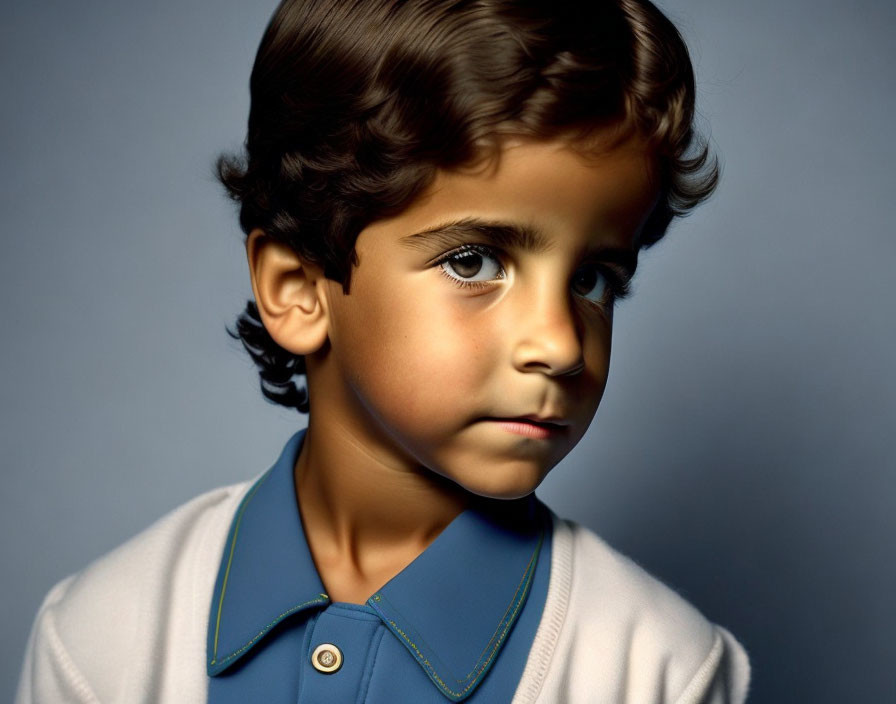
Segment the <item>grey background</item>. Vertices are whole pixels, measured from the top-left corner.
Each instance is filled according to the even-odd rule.
[[[895,6],[889,2],[666,0],[665,7],[689,40],[698,70],[701,115],[725,164],[719,194],[643,257],[634,295],[618,312],[611,381],[594,426],[575,452],[551,474],[539,493],[557,512],[588,524],[738,635],[753,657],[753,702],[896,702],[896,554],[894,331],[896,240],[892,223],[894,142],[892,138]],[[14,691],[30,621],[48,587],[202,490],[251,477],[271,464],[299,417],[262,401],[251,362],[224,332],[250,292],[234,210],[211,178],[212,157],[241,143],[248,106],[247,81],[257,42],[275,3],[228,0],[155,3],[51,2],[4,2],[0,30],[0,215],[2,219],[0,389],[3,488],[0,502],[0,559],[5,567],[0,614],[0,699]]]

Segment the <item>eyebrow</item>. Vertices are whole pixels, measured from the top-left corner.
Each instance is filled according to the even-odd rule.
[[[530,225],[486,220],[474,217],[469,217],[458,220],[439,224],[401,238],[401,243],[414,248],[423,248],[433,242],[447,248],[459,246],[470,242],[471,238],[480,243],[504,249],[516,249],[533,253],[543,253],[551,249],[551,242],[540,229]],[[631,279],[636,272],[638,260],[638,252],[630,249],[607,247],[597,247],[588,253],[589,259],[615,264],[621,269],[626,279]]]
[[[441,245],[450,246],[466,243],[472,235],[480,242],[502,248],[513,248],[535,253],[542,253],[550,249],[550,243],[541,231],[531,226],[500,221],[490,221],[472,217],[468,217],[458,220],[439,224],[407,236],[403,237],[401,241],[412,247],[425,246],[434,241]]]

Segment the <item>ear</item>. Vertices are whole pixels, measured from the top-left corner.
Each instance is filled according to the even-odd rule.
[[[323,272],[319,267],[305,260],[288,246],[267,237],[261,229],[255,229],[249,235],[246,242],[246,248],[253,292],[262,322],[270,335],[281,347],[297,355],[306,355],[317,351],[324,345],[328,334],[328,319]]]

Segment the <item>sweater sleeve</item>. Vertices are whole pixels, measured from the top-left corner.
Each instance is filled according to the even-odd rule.
[[[554,525],[551,580],[542,619],[513,704],[721,704],[745,704],[751,670],[744,650],[726,630],[710,622],[678,594],[585,528],[572,522],[556,519]]]
[[[685,689],[676,701],[676,704],[744,704],[747,696],[750,676],[750,668],[747,656],[743,648],[731,634],[723,628],[715,625],[716,637],[712,649]]]
[[[171,511],[143,531],[52,588],[41,606],[30,633],[15,704],[92,704],[100,702],[205,702],[208,676],[205,665],[206,634],[213,586],[230,522],[250,482],[242,483],[209,491]]]
[[[14,704],[42,704],[52,702],[70,702],[74,704],[99,704],[99,700],[69,654],[57,631],[54,615],[54,607],[64,596],[75,576],[71,576],[57,584],[46,596],[33,625],[26,649],[25,657]]]

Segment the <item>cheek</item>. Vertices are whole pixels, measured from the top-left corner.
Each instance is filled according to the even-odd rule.
[[[592,414],[597,409],[605,389],[608,379],[610,367],[611,347],[611,327],[600,328],[585,341],[585,351],[586,367],[582,382],[589,390],[588,396],[591,400],[593,408]]]
[[[487,381],[489,363],[487,327],[480,325],[460,306],[439,291],[427,292],[422,286],[410,291],[377,299],[368,288],[357,292],[365,304],[344,329],[352,339],[341,341],[341,348],[350,350],[351,383],[373,410],[393,424],[401,426],[450,423],[452,409],[462,410],[471,403]]]

